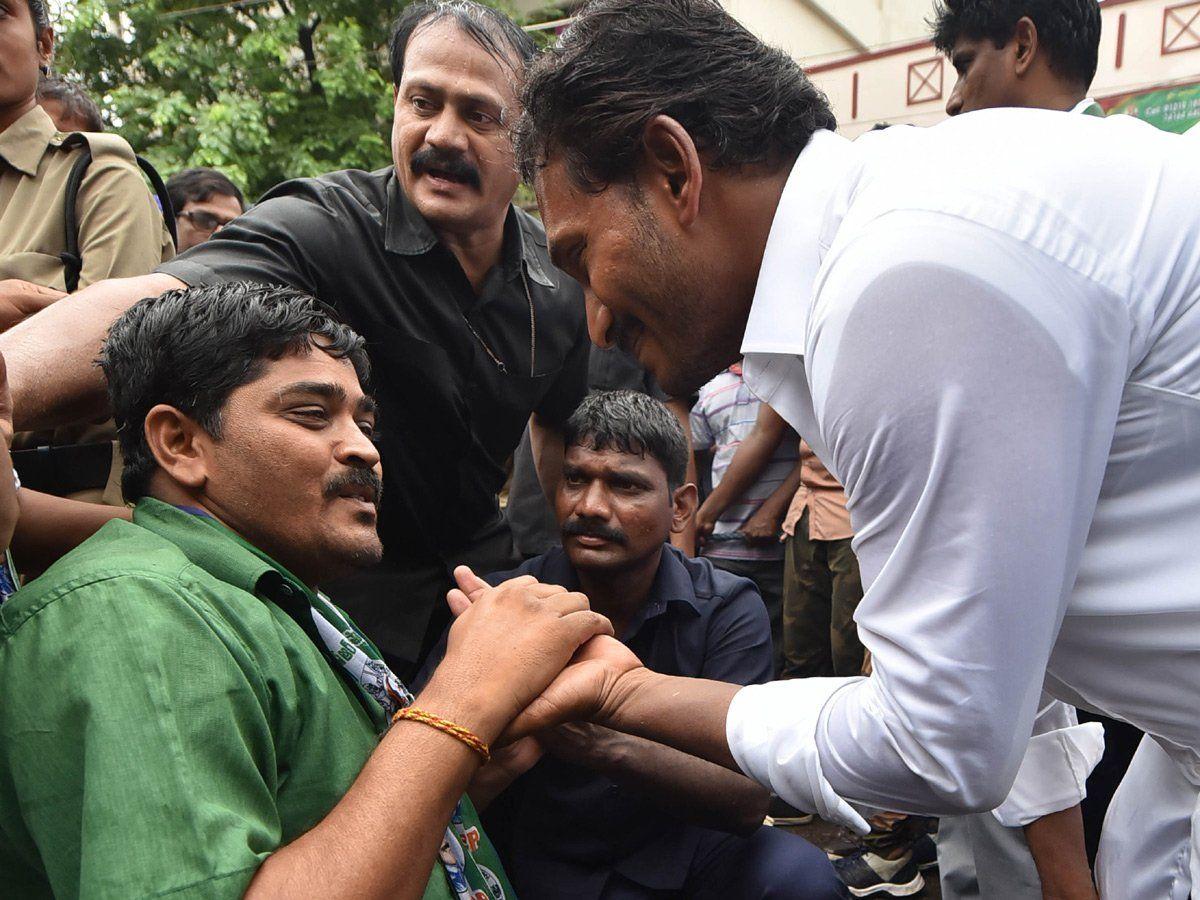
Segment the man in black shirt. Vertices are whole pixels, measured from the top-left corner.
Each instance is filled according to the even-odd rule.
[[[390,48],[395,104],[392,143],[394,166],[371,173],[352,170],[282,184],[218,234],[145,278],[104,282],[63,301],[0,343],[9,361],[18,423],[53,422],[90,412],[103,401],[103,387],[91,363],[105,331],[117,314],[141,297],[184,286],[235,279],[289,285],[326,301],[367,340],[380,407],[378,436],[387,482],[379,527],[386,554],[379,568],[334,589],[334,596],[376,640],[392,668],[407,672],[445,625],[443,599],[452,566],[460,562],[488,572],[515,564],[509,532],[496,504],[506,462],[529,421],[532,435],[542,483],[552,493],[562,455],[560,427],[586,391],[588,347],[581,288],[550,264],[541,225],[510,203],[518,183],[506,124],[515,114],[516,82],[534,50],[529,37],[504,15],[475,3],[409,5],[395,26]]]

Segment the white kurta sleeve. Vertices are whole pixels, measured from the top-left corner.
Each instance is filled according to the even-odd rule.
[[[810,313],[805,366],[826,461],[847,489],[866,594],[855,615],[863,642],[873,653],[873,677],[776,683],[742,690],[730,708],[727,731],[733,755],[744,771],[799,806],[827,808],[843,824],[860,824],[837,801],[937,816],[991,810],[1006,800],[1029,742],[1048,660],[1063,615],[1104,473],[1127,364],[1129,327],[1125,304],[1063,265],[1005,235],[940,214],[893,212],[831,252]]]
[[[1086,781],[1104,752],[1104,727],[1098,722],[1079,724],[1074,708],[1043,694],[1030,740],[1013,785],[1005,801],[992,812],[1000,823],[1008,827],[1024,826],[1042,817],[1078,805],[1086,796]]]

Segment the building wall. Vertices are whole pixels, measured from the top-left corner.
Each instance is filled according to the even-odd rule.
[[[728,11],[759,37],[795,57],[830,99],[845,135],[854,136],[879,123],[932,124],[945,118],[944,107],[956,79],[952,67],[929,44],[927,19],[933,14],[934,0],[723,0]],[[1200,83],[1200,0],[1101,0],[1103,22],[1098,71],[1090,94],[1108,106],[1129,109],[1122,102],[1132,95],[1160,88]],[[1178,116],[1200,116],[1199,88],[1182,102],[1173,96],[1138,113],[1161,122],[1165,106],[1187,106]],[[514,0],[519,11],[544,6],[544,0]]]
[[[797,0],[725,0],[724,7],[748,29],[772,45],[799,59],[807,55],[843,55],[854,46],[830,21],[816,14],[810,6]]]
[[[930,124],[945,118],[944,108],[956,76],[948,61],[939,56],[929,42],[921,40],[807,66],[811,79],[828,94],[844,133],[852,137],[880,122]],[[1152,89],[1200,82],[1200,0],[1109,0],[1101,5],[1103,21],[1098,71],[1090,94],[1098,99],[1115,102],[1118,98]]]
[[[880,45],[917,39],[924,35],[924,21],[931,0],[722,0],[725,8],[752,31],[800,60],[811,62],[826,60],[852,52],[861,52]],[[510,0],[517,14],[522,17],[547,6],[547,0]],[[564,9],[577,5],[577,0],[559,0],[554,5]]]

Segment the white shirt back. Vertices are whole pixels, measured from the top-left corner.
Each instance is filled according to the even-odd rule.
[[[1153,735],[1200,785],[1200,461],[1200,172],[1193,143],[1127,117],[1097,118],[1034,110],[1000,109],[963,115],[929,129],[896,127],[850,142],[819,133],[796,163],[774,220],[744,341],[746,381],[806,438],[846,488],[867,592],[856,619],[876,662],[874,679],[742,691],[729,714],[730,749],[746,771],[833,807],[834,795],[886,808],[944,813],[996,806],[1008,790],[1024,751],[1042,687],[1069,702],[1130,721]],[[787,776],[780,753],[807,728],[820,763]]]

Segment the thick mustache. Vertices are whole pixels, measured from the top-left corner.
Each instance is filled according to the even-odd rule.
[[[383,488],[382,481],[372,469],[362,468],[352,468],[332,478],[325,486],[325,496],[331,498],[335,497],[348,486],[360,486],[369,488],[372,493],[372,502],[377,506],[381,503]]]
[[[586,521],[578,516],[565,521],[560,531],[565,535],[598,537],[622,545],[628,544],[628,537],[624,532],[616,528],[599,523]]]
[[[438,170],[465,181],[473,187],[480,188],[480,175],[478,169],[466,160],[461,154],[450,152],[436,148],[428,147],[416,152],[410,160],[410,169],[415,174],[421,174],[433,170]]]

